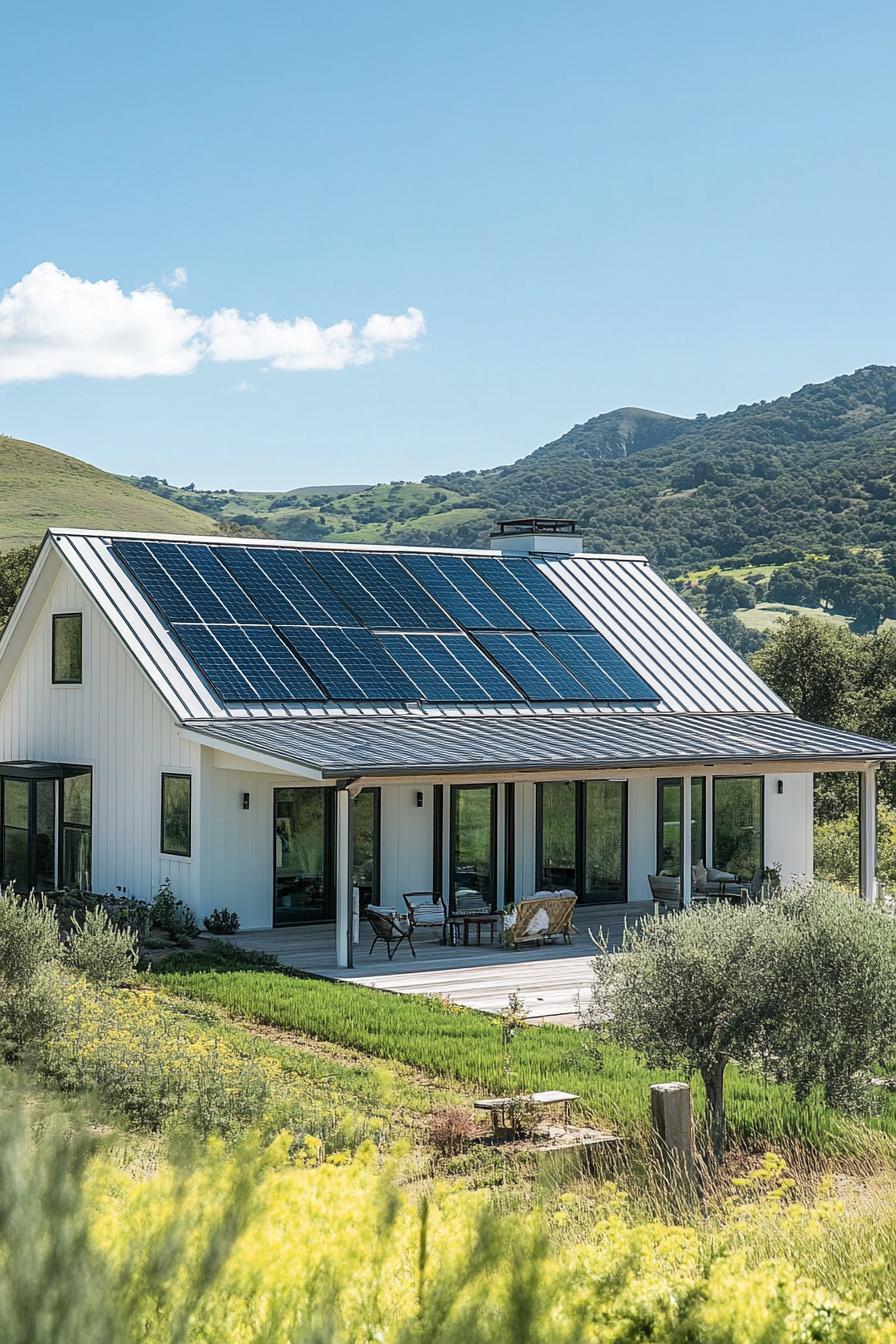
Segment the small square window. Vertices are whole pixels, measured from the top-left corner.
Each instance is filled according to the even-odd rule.
[[[191,776],[163,773],[161,796],[161,852],[182,857],[191,857]]]
[[[52,634],[52,679],[54,684],[70,685],[82,683],[82,617],[80,613],[53,615]]]

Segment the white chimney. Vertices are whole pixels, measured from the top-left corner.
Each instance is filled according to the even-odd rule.
[[[521,554],[537,553],[542,554],[569,555],[583,552],[583,540],[574,520],[539,518],[528,518],[500,521],[490,537],[490,548],[504,553]]]

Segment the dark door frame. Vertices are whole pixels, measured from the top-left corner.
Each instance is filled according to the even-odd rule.
[[[272,791],[271,829],[272,859],[272,927],[293,927],[316,923],[334,923],[336,916],[335,850],[335,788],[321,787],[324,806],[323,812],[324,836],[323,878],[325,905],[328,912],[323,919],[298,919],[287,921],[277,918],[277,797],[279,793],[296,791],[297,786],[275,786]]]

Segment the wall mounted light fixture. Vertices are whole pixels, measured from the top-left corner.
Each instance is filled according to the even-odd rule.
[[[777,792],[779,795],[784,793],[784,783],[782,779],[778,779],[777,784]]]
[[[250,795],[247,791],[242,794],[242,809],[248,811],[250,808]]]
[[[424,795],[422,791],[417,791],[415,797],[415,804],[417,808],[422,808],[424,804]]]

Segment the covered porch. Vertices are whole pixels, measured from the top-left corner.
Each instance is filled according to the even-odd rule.
[[[649,907],[648,875],[664,871],[676,875],[684,907],[691,903],[694,865],[727,869],[743,880],[763,868],[778,868],[784,882],[812,877],[813,771],[855,771],[861,792],[861,888],[867,900],[875,897],[877,765],[896,754],[889,744],[806,723],[788,714],[581,713],[574,716],[383,716],[193,723],[187,731],[203,743],[203,810],[207,825],[202,878],[207,908],[245,892],[238,910],[247,937],[311,973],[392,980],[405,972],[368,957],[369,935],[362,911],[368,902],[403,913],[406,892],[439,891],[450,911],[460,894],[474,893],[493,912],[545,889],[570,889],[578,896],[574,922],[583,934],[570,952],[543,947],[509,962],[547,967],[592,954],[585,930]],[[491,957],[506,967],[508,953],[439,946],[423,954],[433,976],[443,973],[456,980]]]

